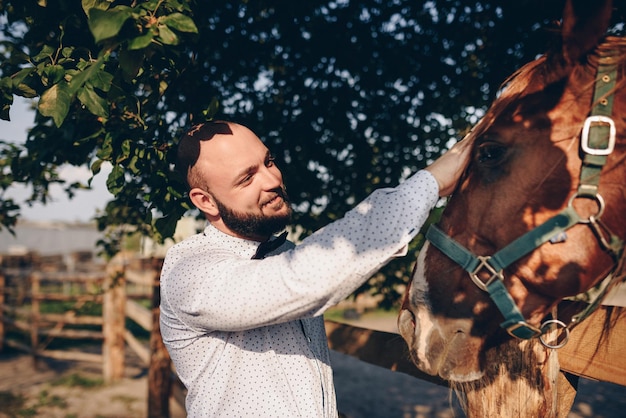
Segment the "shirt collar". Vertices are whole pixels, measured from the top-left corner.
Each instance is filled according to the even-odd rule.
[[[251,258],[255,253],[260,243],[259,241],[249,240],[230,235],[221,231],[211,224],[209,222],[202,233],[208,238],[210,244],[213,246],[229,250],[245,258]]]

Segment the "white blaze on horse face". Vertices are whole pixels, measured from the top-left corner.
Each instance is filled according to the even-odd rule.
[[[431,304],[429,297],[429,285],[426,279],[428,267],[426,257],[430,244],[426,242],[419,254],[414,274],[412,278],[409,297],[410,309],[415,320],[414,338],[411,347],[415,362],[421,370],[434,375],[440,374],[440,369],[455,364],[458,360],[454,357],[455,350],[449,351],[457,338],[469,335],[468,331],[461,333],[456,332],[452,333],[445,331],[444,324],[432,315]],[[480,370],[467,369],[462,371],[454,365],[452,370],[448,370],[446,379],[458,382],[467,382],[476,380],[482,377],[484,372]],[[455,324],[454,329],[462,328],[468,330],[470,324]]]
[[[410,300],[415,310],[414,313],[420,331],[416,342],[415,353],[420,361],[424,366],[425,370],[432,370],[432,366],[429,361],[425,351],[428,349],[428,342],[432,333],[435,328],[435,324],[429,312],[428,299],[428,285],[425,274],[425,257],[429,244],[427,241],[420,251],[417,261],[415,273],[411,285],[411,295]]]

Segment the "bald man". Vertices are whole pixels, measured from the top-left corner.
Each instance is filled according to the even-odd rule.
[[[173,246],[166,255],[161,277],[161,328],[163,339],[181,380],[187,388],[186,408],[189,417],[334,417],[338,416],[328,347],[322,314],[352,293],[392,258],[404,255],[410,242],[418,232],[439,197],[451,193],[467,163],[470,146],[463,140],[426,169],[418,172],[395,188],[377,190],[343,217],[306,238],[297,246],[273,235],[284,230],[290,220],[291,210],[281,173],[267,147],[249,128],[229,121],[214,121],[194,126],[181,138],[178,149],[177,168],[188,183],[190,201],[205,215],[208,222],[204,231]]]

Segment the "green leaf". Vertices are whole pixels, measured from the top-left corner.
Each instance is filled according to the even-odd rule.
[[[89,14],[89,11],[94,8],[102,10],[106,10],[110,7],[111,3],[109,0],[83,0],[81,1],[83,10],[86,16],[90,15]]]
[[[20,84],[35,71],[35,69],[31,67],[32,68],[26,68],[19,71],[12,76],[11,76],[10,80],[12,80],[12,83],[14,87],[15,87]]]
[[[46,66],[43,71],[42,82],[45,85],[52,85],[56,84],[64,78],[65,74],[65,69],[60,65],[53,65],[51,66]]]
[[[104,11],[97,8],[93,8],[89,10],[88,26],[94,38],[96,43],[117,36],[123,25],[131,16],[131,9],[118,7],[114,9]]]
[[[109,91],[114,77],[114,75],[106,71],[100,70],[95,72],[89,80],[89,84],[96,88],[105,92]]]
[[[142,51],[136,51],[122,50],[119,55],[119,59],[120,67],[123,73],[125,81],[129,81],[135,78],[138,74],[143,64],[145,55]]]
[[[157,236],[160,240],[164,237],[168,237],[173,236],[176,228],[177,223],[180,217],[171,215],[169,216],[165,216],[161,218],[155,220],[154,225],[157,232]]]
[[[161,40],[165,45],[178,45],[179,39],[177,35],[165,25],[158,25],[159,34],[157,38]]]
[[[140,161],[136,153],[130,160],[127,166],[130,171],[134,174],[136,175],[140,175],[141,173],[140,169],[137,167],[137,163]]]
[[[104,140],[99,150],[97,151],[96,156],[98,158],[105,161],[110,161],[113,149],[112,148],[112,142],[111,133],[107,133],[105,136]]]
[[[131,141],[127,139],[122,142],[121,148],[121,152],[118,157],[117,160],[118,163],[122,161],[127,159],[130,155],[131,147]]]
[[[29,62],[29,55],[25,53],[18,49],[14,49],[11,53],[11,55],[8,61],[10,64],[17,65],[25,64]]]
[[[108,190],[114,195],[119,194],[123,189],[125,184],[124,171],[123,167],[119,166],[120,165],[115,165],[112,170],[107,179],[106,184]]]
[[[75,49],[72,47],[63,47],[61,51],[61,55],[65,58],[70,58],[73,53]]]
[[[204,110],[202,112],[203,115],[207,121],[212,119],[215,115],[217,112],[219,108],[219,102],[217,98],[213,97],[208,107]]]
[[[0,108],[0,119],[3,120],[10,121],[10,104],[4,102]]]
[[[174,13],[160,18],[159,19],[160,22],[166,25],[170,28],[181,32],[198,33],[198,30],[193,20],[189,17],[181,13]]]
[[[153,31],[149,31],[144,34],[140,36],[134,38],[128,41],[128,50],[135,50],[142,49],[148,46],[152,41],[155,35],[151,32]]]
[[[55,48],[49,45],[44,45],[41,50],[37,55],[33,57],[33,61],[38,63],[39,62],[49,59],[55,52]]]
[[[108,108],[108,102],[97,94],[91,86],[87,85],[78,91],[77,97],[83,105],[85,105],[90,112],[95,115],[106,119],[109,115]]]
[[[22,83],[14,87],[16,94],[26,98],[33,98],[38,96],[37,92],[32,88],[26,84]]]
[[[38,110],[43,116],[52,117],[57,127],[60,127],[65,119],[69,111],[72,99],[67,83],[62,82],[57,84],[56,84],[42,94],[38,106]]]
[[[73,73],[72,77],[69,84],[72,94],[74,94],[89,80],[95,75],[99,72],[101,64],[104,60],[105,54],[99,56],[98,60],[88,65],[81,71],[77,73]]]
[[[98,159],[94,161],[91,166],[91,170],[93,175],[97,175],[101,170],[102,165],[104,162],[103,160],[99,159]]]

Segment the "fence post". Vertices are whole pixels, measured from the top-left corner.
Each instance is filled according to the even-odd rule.
[[[152,258],[152,267],[154,274],[152,297],[152,327],[150,337],[150,361],[148,377],[148,418],[164,418],[170,416],[169,403],[172,382],[171,379],[171,359],[164,345],[161,337],[159,320],[160,308],[160,273],[164,259],[158,258]]]
[[[38,353],[39,349],[39,333],[40,311],[40,296],[41,274],[38,272],[33,272],[30,277],[31,285],[30,297],[31,301],[31,324],[30,328],[31,346],[31,352],[33,356],[33,365],[36,369],[38,366],[39,357]]]
[[[126,301],[125,288],[124,267],[110,263],[107,265],[107,272],[104,284],[103,307],[103,333],[104,337],[103,346],[103,373],[105,382],[110,383],[121,379],[124,375],[125,359],[125,355],[124,351],[125,345],[124,337],[125,327],[125,307]]]
[[[5,277],[2,271],[0,269],[0,353],[3,351],[4,347],[5,332],[4,321],[5,299]]]

